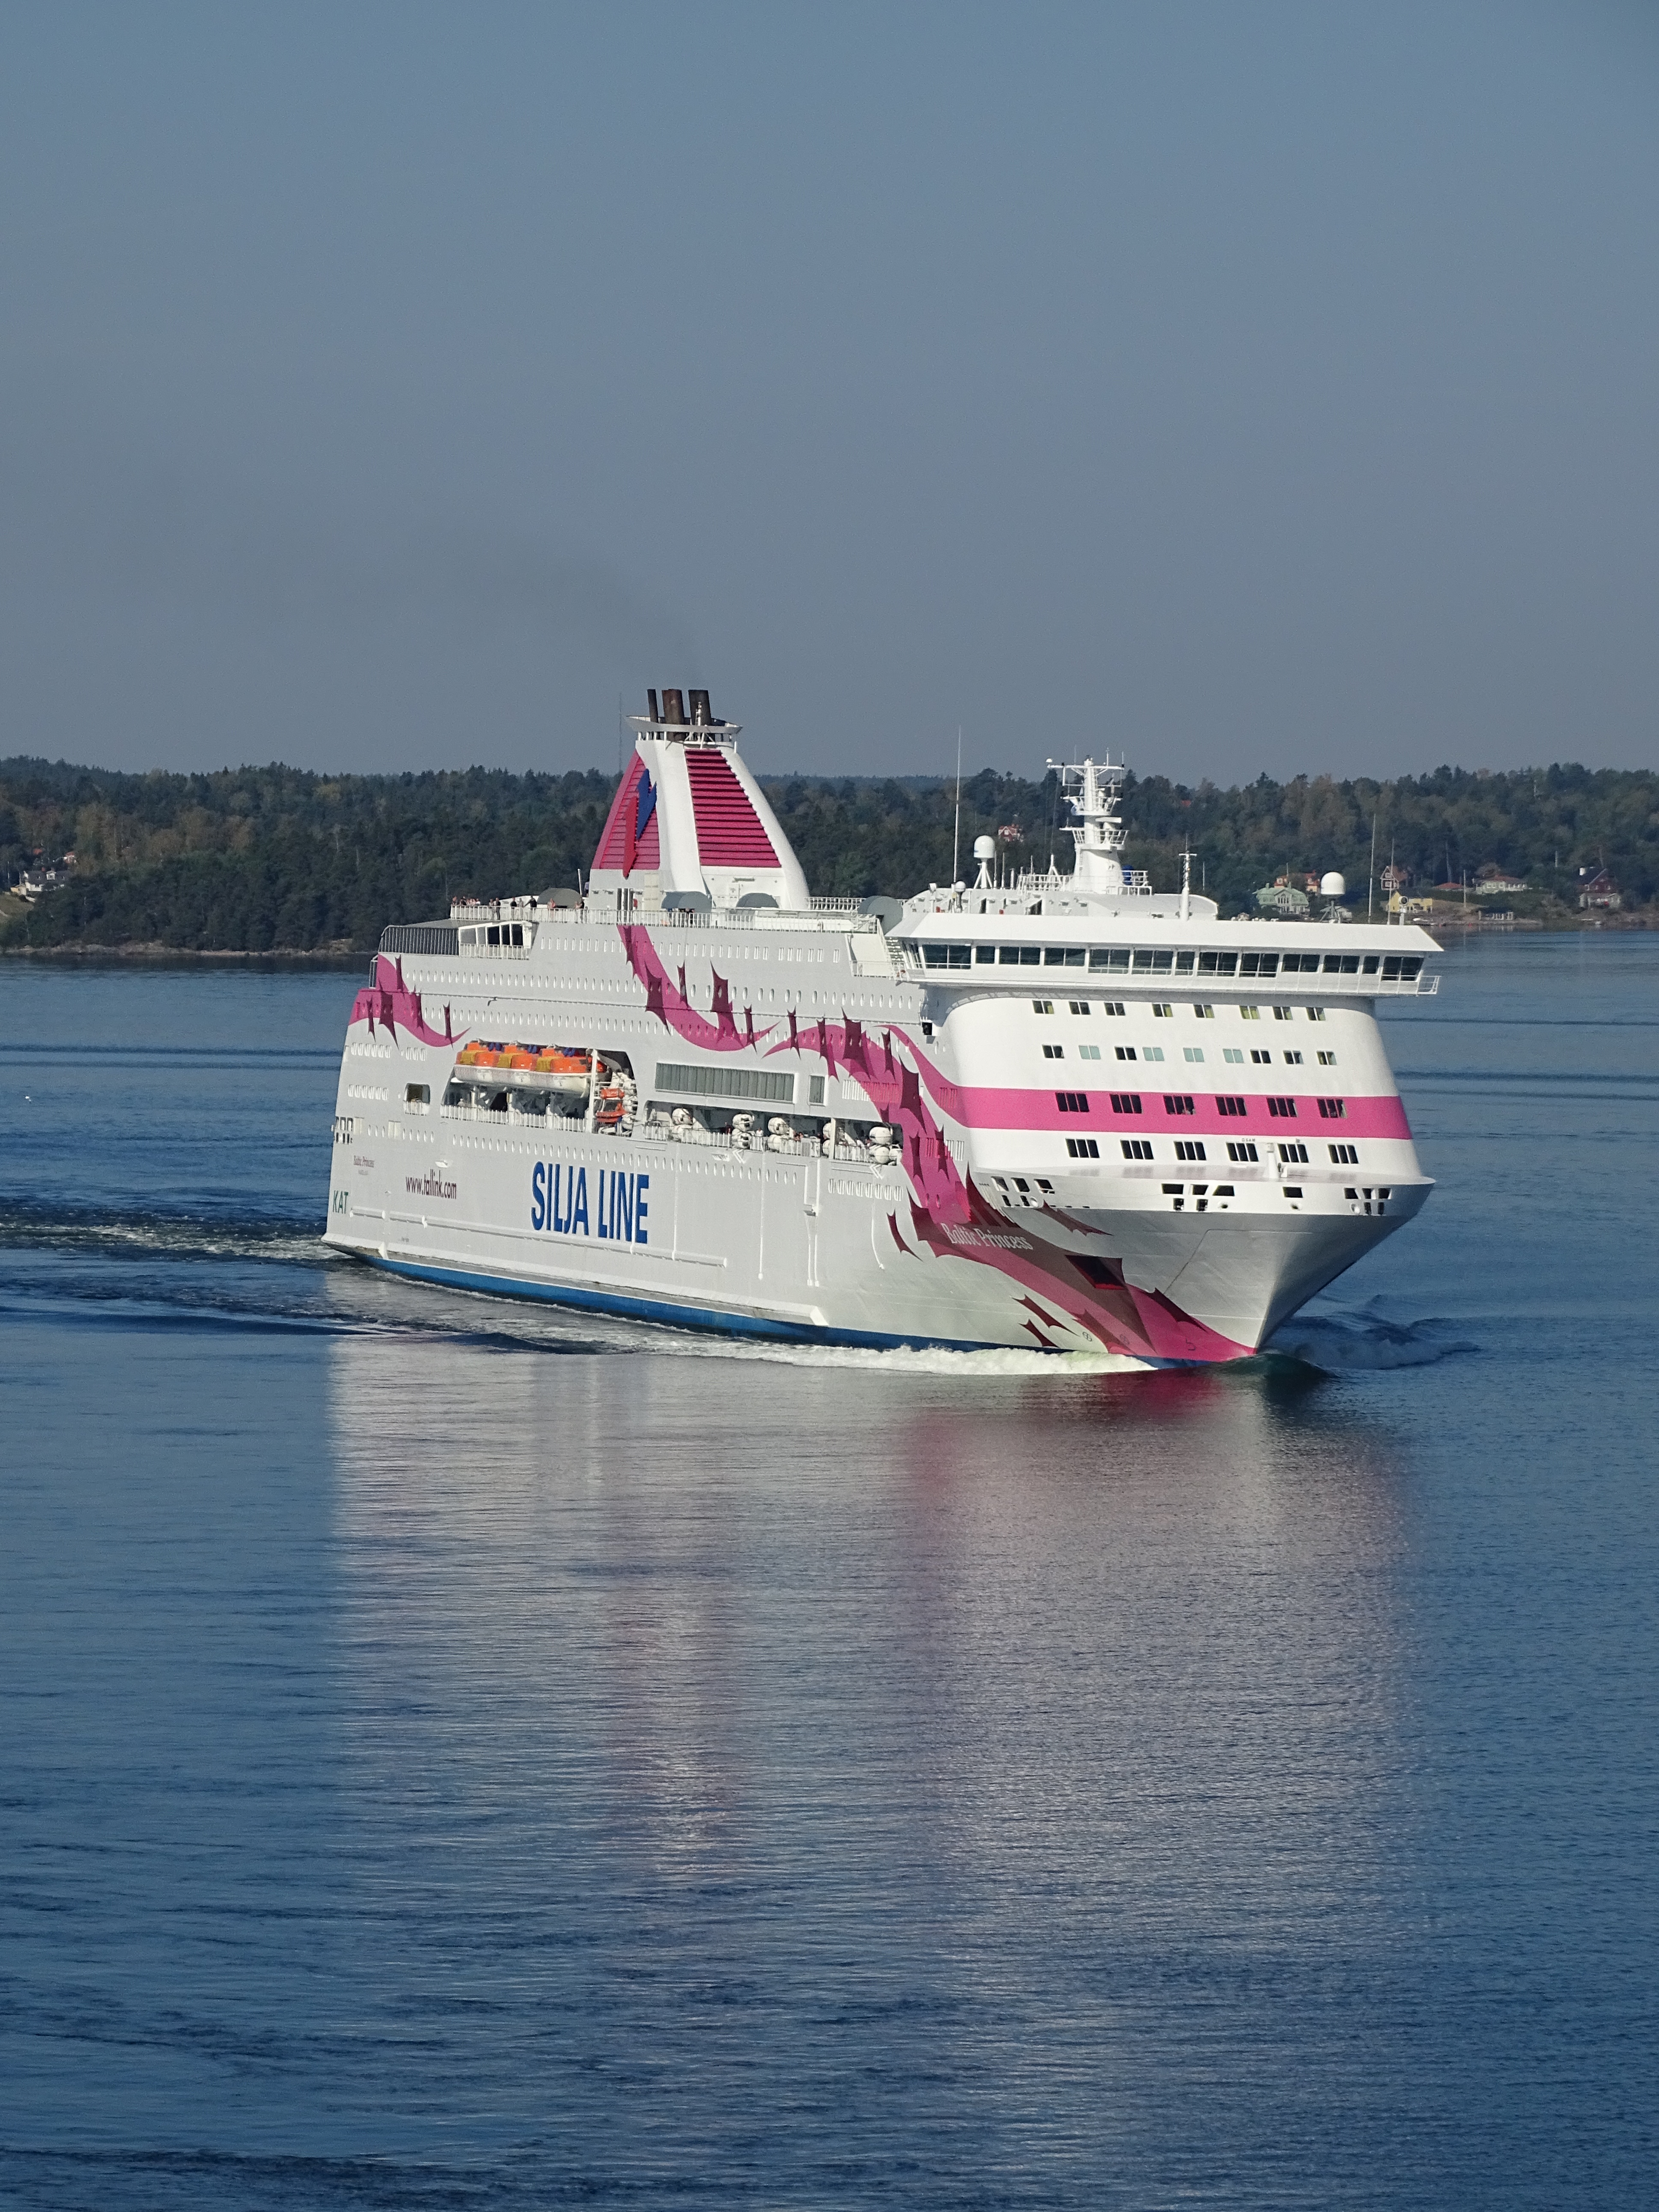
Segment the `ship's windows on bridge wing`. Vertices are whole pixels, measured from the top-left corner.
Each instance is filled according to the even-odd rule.
[[[994,964],[997,958],[997,948],[992,945],[980,945],[975,947],[975,964]]]
[[[1309,1157],[1306,1144],[1291,1142],[1279,1144],[1278,1148],[1280,1162],[1288,1164],[1309,1164]]]
[[[1121,1115],[1139,1115],[1143,1111],[1141,1097],[1138,1094],[1122,1093],[1110,1093],[1111,1108],[1114,1113]]]
[[[1173,972],[1174,955],[1171,951],[1137,950],[1133,954],[1133,966],[1134,973],[1168,974]]]
[[[1191,951],[1177,951],[1175,960],[1175,972],[1186,975],[1193,974],[1196,956]]]
[[[1279,957],[1277,952],[1246,952],[1240,955],[1239,974],[1243,976],[1271,977],[1278,973]]]
[[[1041,948],[1034,946],[1008,945],[1005,945],[997,949],[997,957],[1000,965],[1039,965],[1041,959]]]
[[[1201,975],[1231,975],[1237,973],[1238,956],[1235,952],[1200,951],[1197,959],[1197,972]]]
[[[931,969],[967,969],[972,964],[972,948],[966,945],[949,945],[929,942],[923,946],[925,965]]]
[[[1130,971],[1131,956],[1127,949],[1095,948],[1090,951],[1089,968],[1095,972],[1125,973]]]
[[[1066,1138],[1067,1156],[1076,1158],[1098,1159],[1099,1156],[1098,1141],[1091,1138]]]
[[[1146,1139],[1120,1139],[1122,1157],[1127,1159],[1150,1161],[1153,1157],[1152,1142]]]
[[[1423,965],[1421,957],[1404,956],[1384,956],[1382,962],[1382,978],[1385,981],[1397,980],[1410,981],[1418,977]]]
[[[1192,1096],[1173,1094],[1165,1094],[1164,1101],[1167,1115],[1176,1117],[1194,1115],[1195,1109],[1194,1099]]]
[[[1297,1118],[1297,1104],[1294,1097],[1269,1097],[1267,1102],[1270,1116],[1277,1118]]]
[[[1246,1118],[1248,1111],[1247,1100],[1241,1096],[1218,1096],[1217,1105],[1222,1117]]]
[[[1330,1119],[1346,1118],[1346,1101],[1340,1097],[1320,1097],[1317,1102],[1320,1114],[1322,1118]]]
[[[1087,1094],[1079,1091],[1055,1091],[1054,1096],[1057,1108],[1060,1112],[1086,1115],[1091,1112],[1090,1103]]]
[[[1206,1158],[1205,1145],[1201,1140],[1177,1140],[1176,1144],[1176,1152],[1177,1159],[1187,1161],[1204,1161]]]
[[[1081,968],[1086,965],[1086,948],[1050,946],[1043,950],[1043,963],[1048,967],[1073,967]]]
[[[1376,973],[1379,964],[1379,956],[1376,955],[1364,956],[1362,965],[1362,972],[1365,975],[1373,975]]]
[[[1280,972],[1316,973],[1320,969],[1321,956],[1316,953],[1288,953],[1280,957]]]
[[[1322,965],[1324,973],[1355,974],[1359,971],[1360,956],[1330,953],[1324,956]]]
[[[1256,1163],[1259,1159],[1259,1154],[1255,1143],[1246,1141],[1229,1141],[1227,1147],[1229,1159],[1237,1164]]]

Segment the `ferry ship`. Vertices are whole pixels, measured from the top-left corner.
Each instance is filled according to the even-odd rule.
[[[899,900],[814,898],[772,808],[705,691],[650,693],[584,889],[454,907],[446,919],[387,928],[350,1015],[339,1077],[326,1241],[343,1253],[428,1282],[708,1329],[819,1344],[1107,1351],[1148,1365],[1235,1361],[1420,1209],[1429,1194],[1374,1015],[1378,998],[1433,991],[1435,941],[1418,927],[1350,921],[1333,898],[1317,920],[1227,919],[1189,886],[1161,894],[1122,861],[1121,763],[1057,763],[1075,866],[1000,878],[991,840],[977,843],[978,878]]]

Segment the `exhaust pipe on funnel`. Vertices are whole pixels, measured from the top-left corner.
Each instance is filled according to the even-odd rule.
[[[689,694],[690,708],[690,720],[694,726],[707,726],[712,722],[708,690],[694,689]]]
[[[662,694],[662,720],[665,725],[682,726],[685,720],[681,690],[665,688]]]

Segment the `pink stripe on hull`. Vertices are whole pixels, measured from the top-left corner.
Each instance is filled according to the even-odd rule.
[[[1403,1104],[1397,1096],[1360,1097],[1343,1094],[1340,1115],[1321,1115],[1318,1095],[1296,1094],[1294,1116],[1271,1115],[1265,1095],[1220,1093],[1245,1097],[1245,1115],[1222,1115],[1214,1093],[1190,1091],[1160,1079],[1158,1072],[1124,1066],[1115,1081],[1093,1075],[1081,1091],[1089,1103],[1085,1115],[1061,1109],[1054,1091],[958,1085],[944,1078],[924,1058],[921,1066],[928,1093],[958,1125],[968,1128],[1056,1131],[1072,1134],[1117,1128],[1127,1134],[1154,1129],[1189,1135],[1245,1136],[1326,1133],[1357,1138],[1411,1138]],[[1112,1091],[1139,1097],[1139,1115],[1113,1112]],[[1165,1095],[1192,1097],[1192,1114],[1171,1114],[1164,1105]]]

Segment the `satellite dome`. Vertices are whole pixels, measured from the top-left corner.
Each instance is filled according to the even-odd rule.
[[[1340,872],[1330,872],[1321,877],[1319,888],[1321,896],[1340,899],[1346,896],[1346,879]]]
[[[995,857],[996,850],[995,840],[991,836],[981,836],[975,839],[973,848],[973,856],[976,861],[988,862]]]

